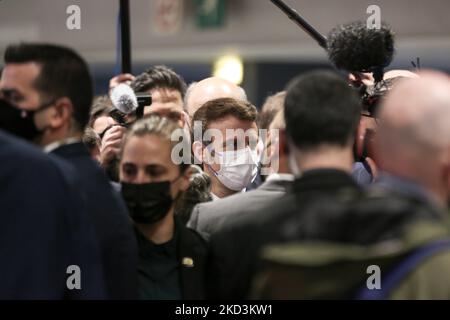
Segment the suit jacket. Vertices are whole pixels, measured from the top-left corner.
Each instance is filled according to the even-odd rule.
[[[204,234],[209,235],[218,231],[225,225],[232,222],[242,216],[249,214],[249,212],[259,212],[265,207],[275,200],[281,198],[286,192],[292,184],[292,181],[282,180],[268,180],[257,189],[244,193],[240,193],[221,199],[215,201],[198,204],[194,208],[187,226],[192,228]]]
[[[188,228],[182,224],[182,222],[176,219],[177,226],[180,230],[177,247],[178,258],[181,265],[180,274],[182,295],[184,300],[197,300],[206,298],[206,266],[209,250],[207,242],[194,230]]]
[[[126,207],[120,195],[111,186],[105,174],[101,169],[92,159],[82,143],[74,143],[61,146],[51,152],[55,155],[65,159],[73,165],[81,182],[81,190],[86,202],[88,212],[94,224],[96,236],[99,242],[108,292],[110,299],[137,299],[137,243]]]
[[[0,299],[101,299],[106,297],[101,262],[92,224],[85,210],[84,204],[79,192],[80,186],[75,178],[72,166],[62,160],[53,159],[32,145],[3,133],[0,129],[0,159],[2,163],[0,170],[0,182],[2,187],[0,193]],[[77,273],[68,269],[73,264],[81,269],[80,279],[81,289],[70,290],[67,285],[68,277]]]
[[[295,181],[290,192],[258,212],[253,212],[229,224],[222,230],[212,235],[210,243],[210,257],[208,265],[208,292],[209,298],[218,299],[243,299],[248,297],[251,282],[253,277],[260,269],[260,262],[259,253],[262,247],[271,242],[283,242],[283,234],[280,229],[286,219],[301,215],[303,210],[316,201],[329,203],[332,208],[333,199],[344,194],[358,194],[360,189],[352,177],[343,171],[323,169],[307,171]]]

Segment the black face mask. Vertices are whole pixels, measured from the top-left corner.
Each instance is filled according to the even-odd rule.
[[[0,100],[0,128],[12,134],[22,138],[29,141],[35,141],[38,137],[42,135],[45,130],[39,130],[36,126],[34,119],[35,114],[49,107],[54,104],[54,100],[51,101],[40,106],[35,110],[29,111],[25,111],[15,107],[3,100]]]
[[[121,182],[122,187],[121,192],[129,211],[131,217],[136,223],[149,224],[155,223],[163,219],[168,213],[174,201],[171,196],[170,190],[171,182],[167,181],[163,182],[158,182],[143,184],[132,184]]]
[[[25,112],[11,105],[4,100],[0,100],[0,128],[12,134],[20,137],[27,140],[32,141],[41,134],[40,129],[39,131],[34,122],[34,111],[29,111]]]

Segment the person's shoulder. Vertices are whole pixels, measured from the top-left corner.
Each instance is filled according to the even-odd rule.
[[[447,271],[450,267],[450,250],[446,250],[428,259],[416,267],[400,284],[393,292],[390,297],[392,299],[450,299],[450,276]]]
[[[51,153],[56,159],[61,159],[73,165],[77,171],[77,174],[82,178],[88,179],[91,185],[94,182],[101,181],[104,185],[109,181],[101,168],[90,155],[83,145],[80,143],[73,143],[75,144],[65,145],[55,150]]]
[[[71,164],[75,173],[74,179],[78,181],[78,184],[82,187],[88,209],[93,212],[97,219],[107,219],[102,224],[107,229],[114,230],[117,236],[121,235],[120,230],[129,229],[129,218],[128,211],[119,191],[115,189],[102,169],[90,156],[87,152],[79,152],[73,159],[67,158],[61,158],[57,154],[55,157]],[[79,150],[81,146],[76,146]]]
[[[188,226],[195,228],[209,234],[217,232],[220,229],[226,224],[232,223],[235,220],[240,220],[240,216],[252,216],[252,213],[258,213],[260,210],[277,197],[282,197],[279,193],[267,191],[261,192],[257,190],[253,190],[248,192],[236,194],[217,200],[196,205],[193,210],[191,216]]]
[[[63,160],[54,157],[45,153],[33,145],[23,140],[0,133],[0,158],[4,164],[0,170],[0,180],[4,181],[9,187],[0,197],[2,201],[16,199],[23,199],[24,196],[30,201],[18,201],[15,210],[22,211],[21,214],[28,214],[33,219],[37,219],[36,212],[45,212],[41,219],[65,219],[74,217],[73,213],[77,210],[71,207],[81,208],[80,199],[78,192],[80,186],[72,166]]]
[[[253,226],[260,226],[264,224],[273,218],[281,215],[285,212],[296,211],[296,196],[291,193],[279,194],[281,193],[276,193],[272,196],[266,195],[263,201],[258,205],[257,210],[250,210],[249,208],[245,208],[242,210],[247,210],[247,213],[238,217],[227,226],[231,229],[238,226],[242,226],[243,228]]]
[[[196,230],[186,226],[185,225],[180,223],[180,229],[181,229],[180,233],[182,238],[183,238],[187,241],[201,245],[207,246],[208,242],[208,236],[203,234],[200,232]]]
[[[245,214],[239,215],[234,215],[233,218],[224,222],[220,229],[215,232],[211,235],[210,241],[216,243],[224,242],[229,243],[236,241],[240,242],[243,239],[251,238],[260,232],[265,225],[266,221],[269,221],[271,217],[276,216],[283,209],[287,208],[279,205],[279,198],[278,200],[268,204],[260,210],[250,210],[250,208],[244,208]]]
[[[208,212],[208,214],[211,212],[217,212],[218,210],[230,212],[236,209],[247,210],[251,208],[244,206],[248,204],[260,203],[264,201],[268,201],[274,197],[278,197],[283,194],[275,192],[268,190],[255,189],[250,191],[237,193],[224,198],[213,201],[201,203],[196,206],[198,212]]]
[[[354,202],[355,208],[362,212],[373,212],[375,216],[377,211],[396,213],[395,214],[408,216],[410,220],[419,217],[425,218],[424,217],[441,220],[446,215],[435,203],[431,202],[424,198],[418,197],[400,192],[395,190],[390,190],[375,184],[365,189],[363,194]]]
[[[3,164],[3,170],[14,170],[15,174],[24,176],[28,175],[30,180],[38,181],[42,178],[41,183],[47,183],[53,178],[63,178],[63,172],[72,170],[72,166],[68,163],[62,160],[57,159],[44,153],[37,147],[19,138],[14,137],[0,131],[0,158],[4,159]]]
[[[31,161],[44,164],[51,164],[51,162],[47,156],[39,149],[35,146],[21,139],[0,131],[0,157],[7,157],[12,161],[5,161],[3,165],[21,165],[23,161],[31,165]]]
[[[98,197],[97,201],[102,202],[102,205],[108,205],[105,201],[111,202],[115,206],[117,201],[122,200],[119,194],[120,190],[120,186],[115,189],[109,180],[103,169],[100,166],[90,155],[81,143],[76,143],[64,146],[52,151],[51,156],[63,163],[69,164],[73,167],[80,182],[85,190],[93,192],[97,190],[102,190],[102,193],[94,193]]]
[[[277,178],[277,177],[272,178],[270,177],[262,184],[256,189],[254,190],[258,190],[261,194],[269,192],[273,192],[283,194],[291,190],[294,183],[294,177],[286,176],[288,177],[281,177]]]

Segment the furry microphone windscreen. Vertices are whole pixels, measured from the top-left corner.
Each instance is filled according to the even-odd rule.
[[[138,106],[137,98],[133,90],[129,85],[125,84],[120,84],[114,88],[111,92],[110,97],[114,107],[121,112],[125,114],[129,114],[136,110]]]
[[[365,22],[357,21],[336,27],[330,33],[327,40],[327,46],[329,58],[334,65],[339,69],[351,72],[374,72],[374,69],[383,69],[391,63],[395,52],[394,43],[394,34],[388,25],[383,23],[379,29],[373,28],[369,28]]]

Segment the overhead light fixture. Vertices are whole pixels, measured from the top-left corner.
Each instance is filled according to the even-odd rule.
[[[244,70],[242,58],[236,55],[227,55],[218,58],[214,63],[213,70],[213,76],[219,77],[227,80],[238,85],[242,84],[243,78]]]

